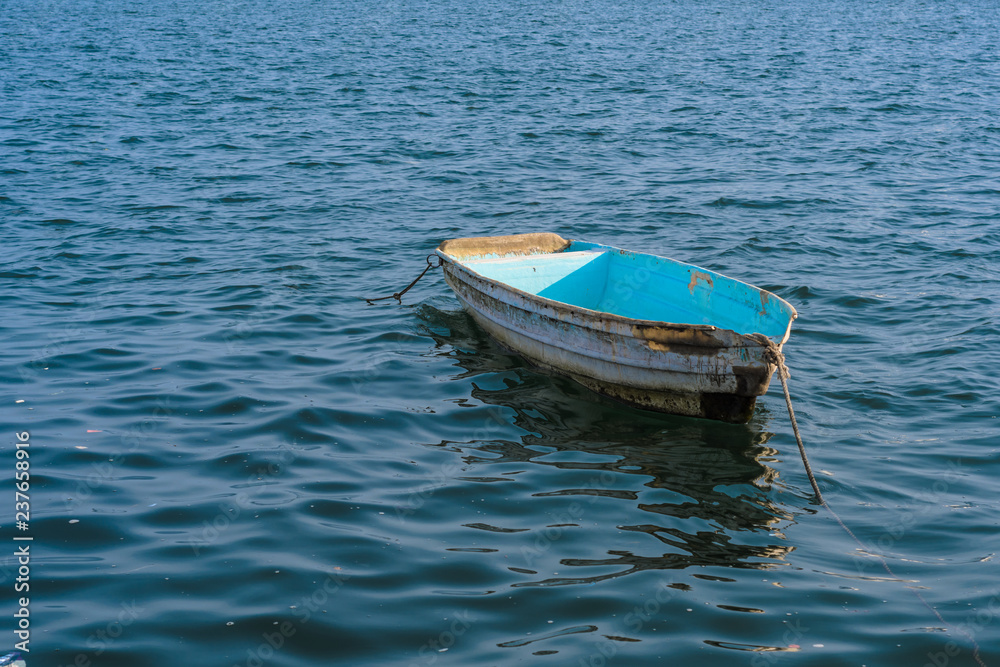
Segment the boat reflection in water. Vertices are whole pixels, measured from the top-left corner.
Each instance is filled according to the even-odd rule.
[[[473,401],[502,408],[499,419],[525,432],[517,439],[482,439],[444,444],[461,448],[465,462],[487,474],[492,468],[504,475],[531,475],[530,491],[509,499],[522,505],[511,513],[521,521],[543,519],[549,525],[522,529],[536,531],[556,527],[565,532],[585,523],[590,540],[560,548],[561,565],[595,569],[588,573],[512,584],[517,586],[586,584],[642,571],[711,566],[765,570],[779,565],[794,547],[784,545],[775,525],[793,518],[769,499],[777,471],[766,464],[778,453],[766,444],[773,435],[754,424],[740,425],[650,413],[620,405],[562,377],[529,367],[521,358],[498,347],[465,313],[442,311],[426,305],[419,309],[422,332],[436,340],[435,354],[449,356],[461,370],[452,379],[469,383]],[[556,514],[557,522],[541,500],[568,495],[582,508],[579,521]],[[523,503],[539,501],[538,511],[526,512]],[[483,529],[506,533],[515,531],[477,523]],[[534,569],[510,567],[515,573],[538,574]],[[567,553],[585,552],[580,557],[566,558]],[[623,540],[620,531],[634,534]],[[609,530],[615,537],[602,540]],[[568,479],[573,485],[562,489]]]

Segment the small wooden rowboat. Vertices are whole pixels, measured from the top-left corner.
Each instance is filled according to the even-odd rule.
[[[764,359],[766,347],[747,334],[764,334],[780,347],[787,340],[797,312],[789,303],[769,292],[699,267],[665,258],[582,241],[570,241],[550,232],[509,236],[465,238],[444,241],[435,252],[441,257],[446,281],[475,321],[502,345],[520,354],[533,364],[568,376],[590,389],[639,408],[744,424],[751,417],[757,396],[765,394],[776,366]]]

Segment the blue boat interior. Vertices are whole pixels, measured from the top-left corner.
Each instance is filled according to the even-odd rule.
[[[575,241],[566,250],[556,253],[463,259],[462,264],[484,277],[498,281],[528,293],[574,306],[636,319],[681,324],[708,324],[745,334],[758,332],[782,340],[796,312],[788,303],[763,290],[711,271],[658,256],[631,252],[587,242]]]

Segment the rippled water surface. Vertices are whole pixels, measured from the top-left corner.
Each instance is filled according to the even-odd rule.
[[[998,414],[1000,410],[1000,69],[998,7],[994,2],[729,2],[491,1],[92,2],[1,0],[0,5],[0,179],[2,342],[0,349],[4,541],[13,537],[14,431],[31,432],[31,666],[604,665],[1000,665]],[[691,261],[777,292],[800,312],[787,348],[797,415],[825,496],[862,543],[862,549],[812,497],[776,382],[745,427],[643,413],[603,399],[567,380],[536,371],[489,340],[434,273],[396,304],[368,305],[356,297],[389,294],[408,283],[443,238],[543,230]],[[13,646],[16,562],[2,560],[4,646]]]

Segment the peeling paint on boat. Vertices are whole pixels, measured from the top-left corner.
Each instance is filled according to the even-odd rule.
[[[691,276],[691,280],[688,286],[689,291],[693,294],[697,286],[699,280],[704,282],[709,290],[713,288],[714,284],[712,278],[706,273],[699,271],[692,271]]]

